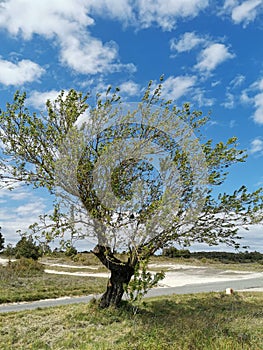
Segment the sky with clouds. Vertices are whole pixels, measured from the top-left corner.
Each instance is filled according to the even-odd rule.
[[[262,43],[263,29],[263,0],[235,0],[216,1],[202,0],[26,0],[0,0],[0,34],[1,38],[0,55],[0,108],[4,108],[6,102],[11,101],[15,90],[27,91],[28,105],[33,111],[41,111],[47,98],[55,98],[60,90],[74,88],[85,92],[89,91],[95,94],[106,90],[109,85],[120,87],[123,98],[129,101],[138,101],[149,80],[158,81],[159,77],[164,74],[163,94],[180,106],[184,102],[190,102],[194,108],[201,109],[205,113],[212,112],[211,119],[205,130],[205,136],[216,141],[224,141],[233,136],[238,136],[240,148],[247,149],[249,157],[246,163],[233,167],[223,190],[230,191],[244,184],[252,191],[263,183],[263,47]],[[16,229],[24,229],[50,206],[49,198],[38,191],[18,187],[14,192],[2,190],[0,194],[0,224],[7,243],[14,243],[17,239]],[[244,244],[250,244],[251,249],[263,251],[262,228],[258,226],[245,235]]]

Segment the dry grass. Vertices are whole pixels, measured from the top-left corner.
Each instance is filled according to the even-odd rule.
[[[187,295],[165,297],[147,300],[141,307],[138,313],[133,314],[133,308],[124,303],[123,307],[119,309],[113,309],[99,310],[96,303],[71,305],[47,309],[0,315],[0,350],[22,349],[30,349],[37,350],[48,349],[57,350],[61,349],[98,350],[126,349],[149,350],[163,349],[192,350],[263,350],[263,293],[240,293],[229,296],[219,293],[207,293],[209,294]]]

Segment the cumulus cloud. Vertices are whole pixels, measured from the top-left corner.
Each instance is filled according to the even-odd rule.
[[[176,0],[178,1],[170,0],[126,0],[87,0],[86,2],[91,14],[95,13],[102,16],[117,19],[121,21],[126,25],[132,25],[139,29],[142,28],[147,28],[153,25],[156,25],[160,27],[164,30],[170,30],[174,28],[178,19],[181,18],[192,18],[196,16],[209,5],[209,0]]]
[[[25,83],[35,81],[39,79],[44,72],[44,69],[37,64],[29,60],[24,59],[16,63],[11,62],[6,60],[0,59],[0,83],[7,85],[22,85]]]
[[[34,107],[39,110],[43,109],[45,106],[46,102],[48,99],[52,101],[54,101],[57,97],[59,95],[60,91],[52,90],[43,92],[37,91],[33,91],[31,92],[29,98],[28,96],[27,102],[29,105]]]
[[[177,18],[185,18],[189,17],[192,18],[196,16],[209,5],[209,0],[176,0],[178,1],[169,0],[165,1],[161,0],[151,0],[147,1],[143,0],[137,0],[136,5],[137,3],[138,18],[140,26],[146,28],[156,23],[158,25],[164,30],[170,30],[174,28],[176,24]]]
[[[130,96],[134,96],[138,94],[140,89],[140,85],[132,81],[128,81],[123,83],[119,86],[120,88],[120,92]]]
[[[255,138],[251,143],[250,151],[252,154],[257,153],[262,153],[263,149],[263,141],[259,138]]]
[[[196,69],[202,72],[208,73],[212,71],[220,64],[229,59],[231,59],[235,57],[235,55],[229,52],[228,48],[223,44],[219,43],[214,43],[209,45],[209,46],[202,50],[198,58],[198,62],[195,66]]]
[[[59,0],[54,0],[53,2],[45,1],[38,2],[34,0],[10,0],[3,3],[0,14],[0,28],[5,28],[11,34],[15,36],[21,36],[26,40],[30,40],[34,34],[38,34],[50,40],[56,41],[60,47],[60,58],[62,63],[81,73],[95,74],[104,72],[104,71],[129,69],[133,70],[136,68],[131,64],[120,64],[118,57],[118,49],[116,43],[103,43],[102,41],[91,36],[87,29],[94,24],[94,21],[87,12],[89,7],[89,1],[75,0],[69,0],[65,1]]]
[[[196,82],[196,77],[194,76],[179,76],[175,77],[171,76],[170,77],[166,79],[163,83],[163,87],[162,94],[165,98],[169,99],[174,100],[178,99],[188,93],[195,84]]]
[[[122,22],[126,25],[133,23],[136,19],[135,12],[134,14],[135,1],[125,0],[119,1],[121,0],[89,0],[86,1],[89,11],[91,15],[96,14],[101,16],[110,18],[117,19]]]
[[[182,52],[189,51],[198,46],[201,44],[203,44],[208,40],[204,38],[195,34],[195,32],[185,32],[177,41],[175,38],[171,39],[170,44],[170,48],[172,51],[176,51],[180,53]]]
[[[262,5],[262,1],[260,0],[248,0],[236,7],[232,10],[232,18],[235,23],[245,22],[243,23],[246,24],[254,20],[258,14],[258,13],[260,9],[260,5]]]
[[[131,25],[139,29],[156,25],[165,30],[171,30],[175,25],[178,18],[191,18],[196,16],[209,5],[209,0],[181,0],[175,1],[169,0],[165,1],[161,0],[138,0],[134,1],[128,0],[66,0],[43,1],[27,0],[7,0],[1,4],[0,21],[0,28],[5,28],[12,36],[19,36],[28,41],[36,34],[56,43],[60,46],[60,59],[61,63],[68,66],[79,73],[90,74],[128,70],[134,72],[137,68],[131,63],[125,64],[120,62],[117,43],[113,42],[105,42],[91,35],[90,27],[96,24],[92,16],[95,14],[102,17],[107,17],[121,21],[125,25]]]
[[[223,7],[222,14],[226,13],[231,15],[231,17],[234,23],[238,24],[243,23],[244,26],[246,26],[251,22],[253,22],[258,15],[262,12],[263,7],[262,0],[250,0],[244,1],[240,3],[240,1],[232,0],[226,0]]]

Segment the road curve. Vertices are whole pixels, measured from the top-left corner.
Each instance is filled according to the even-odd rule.
[[[249,290],[253,291],[256,287],[263,291],[263,278],[250,278],[248,279],[205,283],[195,284],[187,284],[183,286],[175,287],[154,288],[147,293],[146,297],[152,297],[165,296],[175,294],[188,294],[206,292],[218,292],[223,291],[227,288],[232,288],[234,291]],[[71,304],[80,303],[86,303],[90,301],[93,297],[99,298],[100,295],[87,295],[89,296],[73,297],[67,297],[55,299],[49,299],[31,302],[26,302],[6,304],[0,305],[0,313],[12,312],[16,312],[28,310],[40,309],[48,307],[52,307]]]

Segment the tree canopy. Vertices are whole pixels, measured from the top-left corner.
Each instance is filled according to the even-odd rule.
[[[47,101],[45,110],[42,114],[32,113],[26,106],[26,94],[17,92],[12,103],[7,103],[6,110],[0,113],[2,151],[0,160],[1,186],[12,188],[16,182],[47,188],[52,194],[56,193],[57,197],[53,214],[41,216],[39,222],[31,226],[32,233],[45,236],[48,241],[57,236],[62,238],[67,231],[74,237],[92,237],[97,241],[93,252],[112,273],[110,283],[101,305],[118,304],[123,293],[123,285],[128,284],[139,263],[146,260],[159,249],[170,244],[188,246],[195,242],[204,242],[210,245],[226,244],[240,247],[238,229],[261,221],[262,189],[250,193],[244,185],[231,193],[217,193],[213,190],[224,183],[231,165],[245,161],[246,153],[238,148],[236,136],[223,142],[215,143],[211,139],[205,140],[202,130],[210,118],[199,111],[193,110],[187,102],[181,108],[161,98],[162,86],[161,82],[154,90],[151,81],[139,103],[127,103],[120,99],[117,88],[113,93],[109,87],[104,97],[97,95],[95,105],[88,104],[90,97],[72,89],[66,94],[63,90],[54,102]],[[126,250],[127,260],[122,262],[114,253],[119,250]]]

